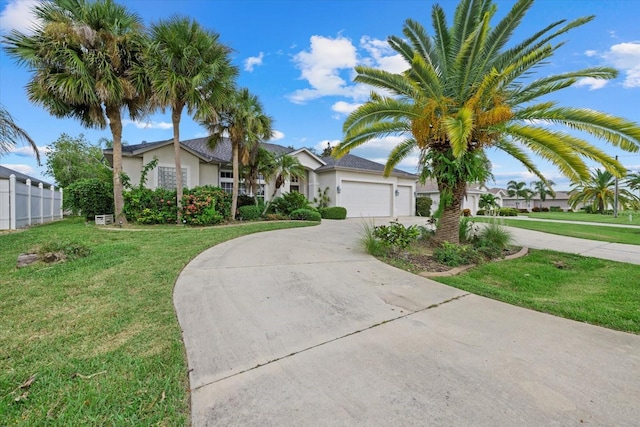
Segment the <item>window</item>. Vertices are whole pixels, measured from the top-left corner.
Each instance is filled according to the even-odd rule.
[[[296,176],[291,176],[291,178],[290,182],[293,183],[297,183],[299,182],[299,178]]]
[[[233,172],[231,171],[220,171],[220,178],[226,178],[233,179]]]
[[[158,169],[158,187],[166,189],[176,189],[176,178],[175,167],[167,167],[159,166]],[[187,169],[182,167],[182,179],[183,187],[187,187]]]

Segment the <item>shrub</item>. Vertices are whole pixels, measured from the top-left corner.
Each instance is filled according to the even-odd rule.
[[[542,210],[542,212],[549,212],[549,208],[545,207],[543,207]]]
[[[113,195],[113,190],[111,185],[97,178],[87,178],[75,182],[69,185],[65,190],[63,194],[63,203],[64,209],[69,210],[75,214],[81,213],[87,220],[93,220],[95,215],[110,214],[114,212]]]
[[[320,221],[321,221],[321,217],[320,213],[315,210],[307,209],[296,209],[289,215],[292,220]]]
[[[532,212],[539,212],[541,211],[540,207],[539,207],[536,206],[532,208]]]
[[[185,195],[192,195],[200,200],[210,198],[214,206],[214,210],[224,218],[222,219],[231,217],[231,207],[232,195],[223,190],[222,188],[208,185],[196,187],[190,190],[185,190]]]
[[[141,224],[158,224],[175,223],[177,219],[176,191],[159,188],[153,190],[146,188],[135,188],[130,191],[124,193],[124,212],[128,220],[134,222]]]
[[[559,206],[550,206],[549,210],[551,211],[549,212],[563,212],[563,209]]]
[[[244,194],[242,194],[238,196],[237,203],[237,207],[239,208],[245,206],[257,205],[256,204],[256,202],[255,197]]]
[[[586,211],[584,212],[589,214],[593,213],[593,207],[589,205],[581,208],[581,210],[582,210]]]
[[[529,213],[529,210],[528,209],[520,208],[522,209],[518,209],[519,214],[520,213],[525,213],[523,214]]]
[[[481,229],[477,235],[476,243],[476,247],[483,247],[492,246],[497,248],[500,250],[507,248],[512,243],[513,237],[511,233],[504,227],[495,222],[488,223]]]
[[[242,220],[251,221],[260,218],[262,211],[262,207],[255,205],[246,205],[238,207],[239,214]]]
[[[478,229],[477,227],[470,217],[460,217],[459,236],[459,240],[462,242],[469,242],[473,240]]]
[[[346,219],[347,213],[347,208],[335,206],[337,207],[327,207],[319,209],[320,214],[323,219],[334,219],[341,220]]]
[[[469,209],[463,209],[462,212],[462,216],[465,217],[470,217],[471,215],[471,210]]]
[[[505,208],[500,208],[498,211],[498,215],[501,216],[517,216],[518,212],[517,208],[507,207]]]
[[[406,248],[411,243],[420,237],[421,233],[415,224],[414,226],[407,227],[395,221],[391,221],[389,226],[382,225],[374,227],[373,233],[374,237],[380,239],[383,244],[393,250],[402,249]]]
[[[37,253],[42,256],[48,253],[52,253],[61,254],[60,259],[73,260],[79,258],[88,256],[91,254],[91,250],[86,245],[73,241],[54,239],[56,240],[51,240],[44,243],[37,248]]]
[[[309,202],[303,194],[296,192],[284,193],[281,197],[274,198],[269,207],[269,213],[278,213],[287,216],[297,209],[312,209]]]
[[[328,205],[331,200],[328,194],[330,190],[328,186],[323,190],[319,188],[318,189],[318,197],[314,197],[313,202],[317,204],[317,208],[319,209],[328,207]]]
[[[285,215],[277,213],[270,213],[266,215],[265,219],[268,221],[275,221],[286,220],[291,219],[286,215]]]
[[[484,216],[485,214],[485,210],[483,209],[479,209],[476,213],[477,216]]]
[[[461,265],[474,263],[479,261],[480,257],[477,251],[470,245],[457,245],[444,241],[440,247],[434,249],[433,254],[434,258],[441,263],[453,267]]]
[[[375,226],[371,223],[363,223],[362,228],[361,234],[361,238],[360,242],[364,250],[371,255],[376,256],[381,256],[385,254],[386,247],[385,247],[380,239],[376,238],[375,233]]]
[[[416,198],[416,216],[420,216],[427,217],[431,216],[431,207],[434,201],[429,197],[421,196]]]

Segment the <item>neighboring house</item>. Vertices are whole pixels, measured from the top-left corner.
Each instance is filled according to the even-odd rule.
[[[57,190],[53,185],[5,167],[0,166],[0,230],[7,229],[14,229],[52,221],[63,217],[62,204],[62,190]]]
[[[339,160],[328,157],[318,157],[306,148],[295,149],[269,143],[263,143],[263,147],[276,155],[286,154],[297,157],[306,170],[305,178],[299,182],[287,182],[279,189],[278,194],[294,191],[302,193],[310,200],[318,195],[318,189],[329,188],[330,206],[342,206],[346,208],[348,217],[397,216],[409,216],[415,213],[415,203],[416,175],[395,169],[388,178],[383,177],[384,166],[354,155],[347,155]],[[205,185],[219,186],[229,192],[232,191],[231,145],[229,140],[224,140],[213,149],[208,148],[207,137],[181,141],[182,150],[181,159],[184,186],[190,188]],[[133,186],[139,184],[143,166],[158,157],[158,166],[148,174],[146,186],[152,189],[159,188],[175,188],[175,166],[172,140],[123,146],[123,170],[129,177]],[[268,198],[273,192],[273,183],[260,181],[259,196]],[[112,164],[112,150],[108,149],[103,151],[106,157]]]
[[[570,192],[558,191],[555,192],[555,198],[547,194],[545,202],[540,200],[539,193],[535,193],[529,201],[519,198],[517,201],[515,197],[510,197],[504,189],[505,196],[503,198],[503,207],[514,207],[520,209],[526,209],[530,211],[535,207],[542,208],[558,207],[565,211],[571,208],[568,202],[570,196]]]

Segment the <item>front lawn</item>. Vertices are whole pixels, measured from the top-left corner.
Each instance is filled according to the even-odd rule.
[[[531,218],[536,219],[547,219],[586,222],[591,222],[628,225],[636,225],[640,226],[640,212],[628,211],[622,211],[618,213],[618,217],[614,219],[613,215],[598,214],[596,213],[590,214],[582,212],[532,212],[526,215]],[[631,216],[631,221],[629,220],[629,216]]]
[[[527,256],[513,260],[496,263],[484,264],[458,276],[433,278],[433,280],[480,295],[512,304],[571,319],[622,331],[640,334],[640,266],[550,251],[531,250]]]
[[[189,413],[188,380],[184,348],[172,301],[173,286],[182,268],[200,252],[221,242],[251,233],[316,224],[304,222],[266,222],[224,227],[194,228],[163,226],[109,230],[85,224],[82,219],[71,219],[0,235],[0,386],[0,425],[186,425]],[[90,256],[54,265],[37,264],[18,270],[16,264],[17,256],[38,245],[70,242],[85,245],[91,250]]]

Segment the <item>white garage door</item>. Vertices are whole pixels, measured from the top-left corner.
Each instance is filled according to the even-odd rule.
[[[399,186],[397,187],[399,195],[396,198],[396,216],[410,216],[414,214],[411,212],[412,198],[412,187],[408,186]]]
[[[385,217],[392,216],[392,207],[391,203],[392,191],[392,185],[366,182],[352,181],[342,181],[341,206],[347,208],[347,217],[360,217],[381,216]]]

